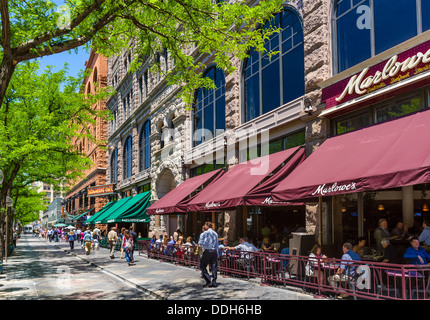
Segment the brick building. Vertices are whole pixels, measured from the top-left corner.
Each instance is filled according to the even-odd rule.
[[[85,137],[73,138],[72,144],[92,161],[92,165],[88,170],[84,171],[85,178],[79,181],[69,182],[68,188],[70,189],[67,193],[63,202],[66,211],[73,216],[89,211],[88,214],[93,214],[101,209],[107,203],[107,199],[102,197],[87,197],[87,188],[106,184],[106,157],[105,144],[96,143]],[[85,64],[86,70],[91,72],[84,80],[82,86],[85,93],[93,94],[98,88],[106,86],[107,72],[107,59],[92,50],[88,59]],[[89,124],[89,129],[92,136],[96,138],[96,141],[106,141],[106,120],[102,119],[98,117],[95,124]],[[99,101],[93,106],[94,110],[106,110],[105,101]],[[85,128],[81,128],[81,133],[83,133]]]

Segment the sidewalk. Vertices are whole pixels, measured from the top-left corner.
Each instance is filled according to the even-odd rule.
[[[242,280],[218,275],[217,281],[220,285],[216,288],[203,288],[204,281],[199,270],[192,268],[174,265],[174,264],[146,258],[146,256],[139,256],[139,252],[135,250],[134,257],[135,263],[128,267],[125,259],[121,259],[119,251],[115,253],[115,259],[110,259],[108,249],[99,247],[97,251],[92,251],[90,255],[86,255],[84,249],[75,241],[75,250],[70,250],[69,244],[64,242],[50,242],[38,237],[39,241],[44,241],[83,260],[124,281],[148,293],[158,299],[163,300],[273,300],[315,300],[312,295],[305,294],[293,289],[286,289],[269,286],[263,286],[253,281]]]

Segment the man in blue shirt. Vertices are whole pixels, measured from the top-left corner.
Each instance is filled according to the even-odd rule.
[[[202,277],[205,279],[206,283],[203,287],[217,287],[218,285],[216,281],[217,277],[218,238],[218,234],[212,229],[213,227],[212,222],[206,222],[203,228],[205,230],[200,236],[199,240],[198,245],[204,249],[204,251],[200,261],[200,268],[202,272]],[[207,270],[208,263],[211,265],[212,273],[212,282]]]
[[[422,225],[423,229],[421,233],[418,238],[420,243],[423,243],[423,247],[426,249],[430,249],[430,226],[428,220],[424,220]]]
[[[404,254],[404,258],[408,260],[408,263],[421,265],[428,264],[430,260],[430,256],[426,251],[425,249],[420,246],[420,242],[418,238],[415,237],[410,240],[411,245],[412,246],[408,248]]]

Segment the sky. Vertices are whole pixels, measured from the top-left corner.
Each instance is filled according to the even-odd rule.
[[[40,73],[42,73],[45,68],[49,65],[54,67],[54,71],[57,71],[63,69],[64,64],[66,61],[69,65],[68,75],[75,77],[79,74],[79,72],[85,69],[85,63],[89,58],[90,53],[83,48],[79,48],[77,54],[73,50],[69,53],[68,51],[43,57],[39,59],[40,63]]]

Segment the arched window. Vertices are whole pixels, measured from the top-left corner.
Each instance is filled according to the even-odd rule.
[[[421,33],[430,29],[430,5],[429,1],[423,0],[404,0],[400,1],[382,0],[335,0],[333,18],[333,36],[335,60],[335,72],[339,73],[359,63],[407,40]]]
[[[123,156],[123,175],[124,179],[131,177],[132,173],[132,136],[129,136],[125,141],[124,145]]]
[[[150,157],[150,122],[148,119],[144,124],[141,133],[139,146],[140,144],[140,165],[141,171],[142,171],[150,167],[151,160]]]
[[[112,151],[110,166],[111,173],[110,177],[111,179],[111,183],[115,183],[117,180],[117,148],[115,148],[113,152]]]
[[[295,11],[286,8],[278,14],[262,28],[267,28],[271,26],[283,29],[280,33],[274,33],[265,44],[265,48],[269,51],[277,51],[280,53],[271,57],[271,59],[266,55],[259,54],[256,50],[251,50],[249,58],[244,63],[243,81],[244,87],[244,109],[242,121],[247,122],[282,105],[287,103],[303,95],[305,90],[304,79],[304,58],[303,29],[301,19]]]
[[[225,129],[225,77],[223,71],[214,66],[207,69],[205,76],[213,80],[216,86],[215,90],[211,89],[201,88],[197,90],[196,95],[194,111],[194,122],[193,129],[194,133],[193,138],[193,144],[195,146],[220,134],[224,133]]]

